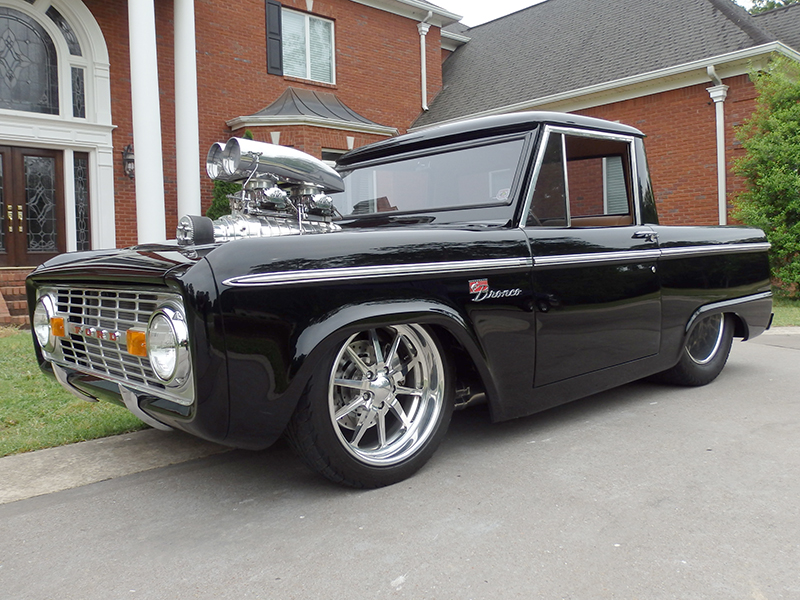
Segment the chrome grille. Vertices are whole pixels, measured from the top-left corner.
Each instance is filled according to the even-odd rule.
[[[168,301],[182,305],[182,298],[178,295],[156,290],[143,290],[139,291],[74,287],[56,287],[40,290],[54,297],[57,315],[64,317],[66,322],[66,337],[60,338],[58,346],[49,358],[62,365],[121,383],[131,388],[150,393],[156,396],[175,400],[184,405],[190,403],[193,397],[191,379],[183,389],[167,388],[152,371],[148,358],[135,356],[127,352],[127,331],[131,329],[145,330],[150,317],[157,307]]]

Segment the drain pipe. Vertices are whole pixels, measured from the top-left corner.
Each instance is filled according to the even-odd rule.
[[[727,170],[726,159],[724,105],[729,87],[723,84],[713,65],[707,67],[707,73],[714,85],[706,89],[715,105],[716,123],[716,133],[718,189],[718,201],[719,225],[727,225]]]
[[[428,11],[426,16],[417,26],[420,37],[421,69],[421,94],[422,110],[425,111],[429,110],[427,103],[427,63],[426,40],[426,36],[430,28],[428,21],[433,15],[432,11]]]

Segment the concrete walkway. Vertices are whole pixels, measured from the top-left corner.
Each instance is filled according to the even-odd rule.
[[[229,448],[201,440],[180,432],[166,432],[150,429],[143,431],[73,444],[66,446],[0,458],[0,504],[12,502],[179,463],[229,451]],[[747,343],[753,343],[800,350],[800,327],[782,327],[773,329]]]
[[[0,504],[21,500],[187,461],[227,451],[229,448],[208,442],[178,431],[168,432],[149,429],[142,431],[0,458]]]

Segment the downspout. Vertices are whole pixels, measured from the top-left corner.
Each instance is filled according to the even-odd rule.
[[[426,36],[430,28],[430,24],[427,22],[433,15],[432,11],[428,11],[426,17],[417,26],[420,37],[421,69],[421,94],[422,110],[425,111],[429,110],[427,103],[427,65]]]
[[[715,104],[716,126],[716,132],[718,191],[718,203],[719,225],[727,225],[727,166],[726,161],[724,103],[727,97],[728,86],[723,84],[713,65],[707,67],[707,74],[715,85],[706,89]]]

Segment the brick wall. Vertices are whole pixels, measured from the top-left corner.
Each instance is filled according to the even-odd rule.
[[[328,85],[266,74],[265,0],[241,0],[234,2],[219,0],[195,0],[201,155],[198,159],[198,169],[202,175],[202,203],[204,210],[211,202],[211,183],[205,175],[205,151],[213,142],[226,140],[232,134],[225,122],[231,118],[253,114],[271,103],[289,86],[332,92],[351,108],[374,122],[398,128],[402,134],[421,112],[419,38],[416,21],[358,4],[349,0],[315,0],[312,14],[334,20],[336,51],[336,85]],[[134,183],[122,173],[119,152],[132,141],[127,5],[124,0],[84,0],[104,33],[110,54],[112,108],[115,154],[115,203],[118,246],[136,244],[136,211]],[[174,158],[174,66],[172,2],[155,2],[162,127],[167,232],[174,231],[178,218]],[[280,127],[282,144],[291,145],[318,156],[321,149],[347,149],[346,136],[355,136],[355,147],[381,139],[377,136],[346,133],[310,127],[298,127],[293,131]],[[432,26],[427,36],[428,99],[432,100],[441,88],[441,42],[439,29]],[[283,5],[305,13],[306,0],[286,0]],[[267,141],[269,129],[262,129],[256,136]]]
[[[596,158],[567,162],[570,209],[570,214],[574,217],[600,215],[604,215],[603,177],[602,159]]]
[[[706,89],[711,86],[711,82],[584,110],[580,114],[618,121],[637,127],[646,134],[645,143],[661,223],[677,225],[705,225],[718,223],[715,106]],[[722,82],[730,87],[725,105],[726,135],[726,153],[729,170],[727,188],[729,199],[743,189],[744,181],[730,174],[730,166],[735,157],[741,155],[741,147],[735,140],[734,127],[742,122],[754,109],[755,91],[747,75],[727,79]]]

